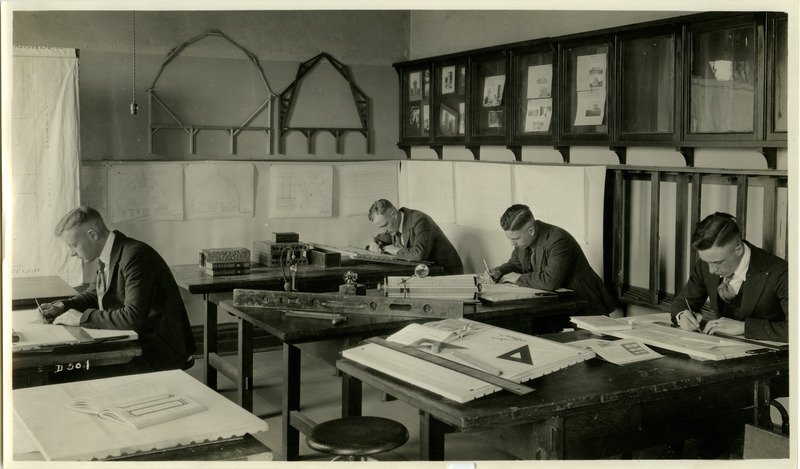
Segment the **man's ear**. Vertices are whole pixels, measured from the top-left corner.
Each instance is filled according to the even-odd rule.
[[[99,234],[93,229],[89,229],[87,232],[88,237],[94,241],[97,241],[99,238]]]

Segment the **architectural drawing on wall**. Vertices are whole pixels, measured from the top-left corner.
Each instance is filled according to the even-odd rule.
[[[90,206],[99,212],[104,219],[107,219],[106,174],[106,166],[104,162],[99,164],[82,164],[80,171],[80,196],[81,204]]]
[[[384,162],[373,162],[360,164],[352,163],[344,164],[339,166],[339,210],[341,216],[366,215],[372,202],[384,197],[396,204],[398,196],[398,163],[394,161],[386,161]]]
[[[183,220],[183,168],[181,164],[175,163],[130,163],[132,164],[109,165],[107,172],[108,190],[108,209],[110,222],[116,222],[135,219],[170,220]]]
[[[285,140],[288,133],[295,131],[301,132],[308,139],[308,152],[314,155],[314,136],[320,132],[328,132],[336,138],[336,154],[344,154],[344,138],[348,133],[357,132],[363,135],[366,140],[366,153],[372,153],[372,139],[370,131],[370,118],[369,99],[354,82],[349,68],[328,54],[324,52],[299,65],[295,80],[280,94],[279,121],[279,150],[280,154],[285,154]],[[324,59],[333,66],[336,70],[348,83],[360,123],[359,127],[351,126],[302,126],[293,124],[293,116],[304,78]]]
[[[255,173],[253,164],[247,163],[188,163],[185,169],[186,191],[186,219],[201,219],[243,217],[252,217],[254,210],[254,181]]]
[[[333,167],[329,165],[288,165],[276,164],[270,166],[269,187],[269,218],[325,217],[332,217],[333,181]]]
[[[78,178],[80,155],[78,115],[78,61],[75,50],[43,47],[15,47],[13,53],[13,93],[11,99],[9,151],[3,153],[3,175],[10,175],[8,186],[4,186],[4,199],[10,201],[4,221],[11,236],[8,258],[11,266],[11,276],[16,277],[58,275],[72,286],[82,282],[81,263],[69,255],[69,251],[61,240],[53,235],[55,224],[67,212],[79,204]]]
[[[401,205],[421,210],[429,215],[440,224],[454,224],[456,220],[455,216],[454,195],[454,184],[453,163],[444,161],[432,161],[411,160],[402,162],[401,175],[404,182],[403,186],[405,190],[401,197]]]
[[[550,166],[526,166],[513,166],[515,190],[514,202],[529,206],[535,218],[560,227],[572,234],[575,239],[584,243],[588,243],[587,222],[587,198],[589,194],[584,167]],[[601,193],[592,197],[603,197]]]
[[[501,164],[460,162],[455,165],[456,185],[456,220],[459,225],[495,230],[501,230],[498,220],[504,211],[511,205],[512,195],[512,183],[510,166]]]
[[[195,136],[200,130],[213,131],[226,131],[230,139],[230,154],[236,154],[236,137],[243,131],[254,131],[266,133],[268,154],[273,154],[270,135],[271,127],[272,103],[275,96],[268,83],[257,57],[223,33],[217,30],[211,30],[195,37],[170,51],[148,90],[148,122],[149,126],[148,141],[149,152],[153,154],[153,135],[160,130],[183,130],[189,138],[189,153],[195,154]],[[187,117],[178,111],[178,105],[190,103],[200,95],[217,98],[219,106],[230,105],[230,93],[205,93],[199,90],[177,84],[170,89],[168,95],[173,106],[169,106],[159,96],[156,89],[156,84],[167,66],[187,48],[207,38],[221,38],[224,45],[238,49],[253,65],[255,75],[244,75],[260,77],[260,83],[226,83],[232,88],[252,89],[255,100],[262,99],[253,110],[251,101],[238,103],[243,111],[241,122],[224,125],[208,125],[207,123],[211,116],[200,117],[197,123],[187,122]],[[255,120],[262,115],[267,125],[252,125]],[[201,73],[195,76],[208,78],[209,74]],[[189,105],[185,110],[198,107]]]

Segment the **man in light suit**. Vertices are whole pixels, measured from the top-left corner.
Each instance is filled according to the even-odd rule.
[[[67,213],[56,226],[55,234],[65,242],[73,255],[81,258],[84,263],[100,259],[96,283],[80,294],[68,299],[41,305],[42,316],[53,323],[87,328],[133,330],[137,332],[142,351],[142,358],[131,363],[130,367],[137,372],[182,368],[190,366],[196,346],[186,310],[176,283],[168,265],[154,249],[145,243],[127,237],[119,231],[109,231],[98,212],[88,206],[82,206]]]
[[[561,288],[569,289],[588,301],[588,315],[607,315],[615,310],[615,304],[602,279],[592,268],[577,241],[564,229],[535,219],[529,207],[522,204],[516,204],[509,207],[500,218],[501,226],[514,248],[508,261],[488,272],[494,282],[512,283],[526,287],[552,291]],[[568,320],[563,324],[568,327]]]
[[[391,254],[401,259],[416,261],[431,261],[434,265],[442,267],[445,275],[463,274],[463,265],[459,255],[451,243],[431,217],[420,211],[403,207],[398,210],[392,203],[385,199],[378,199],[369,209],[368,216],[373,225],[384,231],[373,238],[367,248],[371,251]]]
[[[734,217],[726,213],[716,212],[699,222],[693,235],[692,246],[698,251],[699,259],[694,266],[689,280],[675,300],[672,307],[672,321],[682,329],[710,333],[718,332],[733,335],[743,335],[747,338],[788,342],[788,265],[786,261],[744,241]],[[700,311],[708,298],[715,314],[705,317]]]

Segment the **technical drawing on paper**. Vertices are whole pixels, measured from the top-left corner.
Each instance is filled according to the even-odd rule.
[[[187,219],[200,219],[242,217],[252,217],[254,209],[254,166],[250,164],[188,164],[185,171],[186,177]]]
[[[339,200],[340,214],[345,216],[360,215],[365,215],[371,203],[377,199],[384,198],[396,203],[398,195],[398,163],[393,161],[375,162],[361,164],[344,164],[339,167],[339,189],[340,195]]]
[[[148,163],[144,164],[113,165],[108,168],[108,175],[109,209],[111,221],[118,221],[134,219],[147,219],[178,220],[183,218],[183,169],[181,164],[163,164]]]
[[[333,168],[329,165],[272,165],[270,169],[269,200],[269,214],[270,218],[309,217],[332,217],[333,179]]]

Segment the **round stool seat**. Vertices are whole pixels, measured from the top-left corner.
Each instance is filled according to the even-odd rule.
[[[404,444],[409,439],[409,434],[404,425],[393,420],[379,417],[366,416],[335,419],[316,425],[307,436],[307,443],[310,448],[319,452],[340,456],[366,456],[392,450]]]

